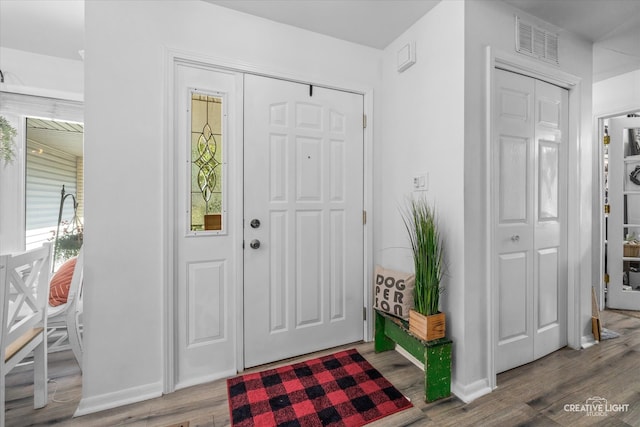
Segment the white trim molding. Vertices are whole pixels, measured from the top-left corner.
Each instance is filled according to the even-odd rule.
[[[489,379],[482,379],[467,385],[462,385],[455,381],[452,382],[451,389],[452,393],[461,400],[465,403],[469,403],[478,398],[484,395],[491,393],[492,389],[493,389],[490,385]]]
[[[59,120],[82,123],[84,119],[84,106],[82,102],[74,99],[53,97],[48,95],[54,95],[51,91],[35,90],[25,91],[23,87],[0,84],[0,113],[8,119],[17,130],[16,147],[16,155],[12,164],[6,164],[0,163],[0,191],[2,195],[0,207],[0,252],[17,252],[25,249],[25,235],[26,231],[25,214],[26,197],[25,193],[26,153],[26,117]],[[56,92],[55,95],[65,96],[70,95],[62,92]]]
[[[0,92],[4,92],[25,95],[62,100],[74,101],[82,103],[84,100],[84,93],[69,92],[47,89],[8,84],[6,83],[0,83]]]
[[[150,384],[139,386],[82,399],[81,400],[73,416],[74,418],[85,415],[142,401],[162,396],[162,382],[157,382]]]

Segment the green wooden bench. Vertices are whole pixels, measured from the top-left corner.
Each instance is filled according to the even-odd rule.
[[[429,341],[424,341],[409,332],[409,326],[407,322],[375,310],[375,342],[374,346],[376,353],[395,349],[396,344],[400,346],[424,365],[425,379],[425,401],[430,402],[450,396],[451,380],[451,354],[452,340],[445,338]]]

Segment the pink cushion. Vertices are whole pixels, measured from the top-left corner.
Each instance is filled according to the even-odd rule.
[[[75,257],[65,262],[54,275],[50,282],[49,305],[54,307],[63,304],[67,302],[69,290],[77,259],[76,257]]]

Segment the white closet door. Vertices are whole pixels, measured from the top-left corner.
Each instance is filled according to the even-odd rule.
[[[568,110],[566,90],[531,78],[500,70],[495,71],[494,115],[495,137],[493,143],[493,193],[495,234],[494,273],[497,288],[498,332],[496,359],[497,373],[529,362],[566,345],[567,267],[566,197],[567,193],[567,149],[566,145]]]

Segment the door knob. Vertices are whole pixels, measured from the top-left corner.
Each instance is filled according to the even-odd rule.
[[[260,246],[260,241],[256,239],[255,239],[250,242],[250,247],[253,249],[258,249]]]
[[[260,227],[261,223],[260,220],[256,219],[252,219],[250,223],[250,226],[255,229]]]
[[[520,237],[519,235],[513,235],[511,238],[512,241],[515,242],[519,241]]]

